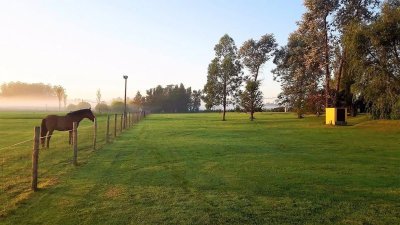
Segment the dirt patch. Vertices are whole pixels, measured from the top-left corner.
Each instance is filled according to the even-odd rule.
[[[117,198],[121,196],[126,193],[125,189],[121,187],[115,186],[111,187],[109,187],[105,192],[105,194],[104,194],[106,198],[108,198],[112,199]]]

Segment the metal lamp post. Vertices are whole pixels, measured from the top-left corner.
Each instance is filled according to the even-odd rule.
[[[123,75],[123,77],[125,80],[125,90],[124,105],[124,121],[123,123],[124,128],[125,130],[126,126],[127,110],[126,98],[127,90],[127,81],[128,77],[127,75]]]

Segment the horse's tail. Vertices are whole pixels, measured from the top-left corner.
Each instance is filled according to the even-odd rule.
[[[46,137],[48,130],[46,126],[46,119],[42,119],[41,128],[41,136],[40,134],[41,140],[41,144],[44,145]]]

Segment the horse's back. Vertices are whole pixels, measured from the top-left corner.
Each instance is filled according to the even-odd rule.
[[[69,121],[65,116],[49,115],[44,118],[46,122],[46,125],[48,129],[63,131],[72,129],[72,122]]]

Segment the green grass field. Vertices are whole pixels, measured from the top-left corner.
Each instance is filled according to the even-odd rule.
[[[256,115],[256,121],[250,122],[245,114],[229,113],[225,122],[220,121],[220,114],[154,114],[124,133],[110,144],[96,151],[90,150],[91,128],[82,128],[83,149],[78,155],[79,167],[71,165],[72,152],[66,143],[66,135],[56,133],[55,148],[40,153],[39,193],[29,192],[29,186],[31,143],[22,148],[0,152],[2,167],[0,201],[5,202],[0,220],[0,224],[400,224],[400,121],[370,121],[364,116],[350,119],[349,126],[337,127],[323,125],[323,118],[310,117],[300,120],[291,114],[265,113]],[[2,112],[0,116],[0,148],[31,137],[34,124],[38,122],[39,114],[19,114],[14,116]]]
[[[34,126],[39,126],[42,118],[49,114],[58,114],[56,113],[8,112],[0,112],[0,206],[0,220],[12,211],[19,207],[18,205],[31,197],[33,193],[30,191],[31,173],[31,159],[33,144],[33,131]],[[72,148],[68,144],[68,133],[55,131],[50,144],[51,150],[41,150],[39,158],[39,187],[44,189],[48,187],[56,185],[62,177],[75,169],[71,166],[72,158]],[[83,120],[80,125],[78,138],[79,146],[78,160],[80,164],[85,164],[93,152],[92,148],[93,132],[93,124],[88,120]],[[105,145],[106,121],[106,115],[98,116],[98,130],[97,147],[100,148]],[[113,134],[114,130],[114,117],[112,116],[110,131]],[[120,124],[118,120],[117,131],[119,135]],[[20,142],[25,142],[15,146],[7,147]],[[63,116],[64,113],[57,113]],[[111,135],[111,140],[113,139],[113,135]]]

